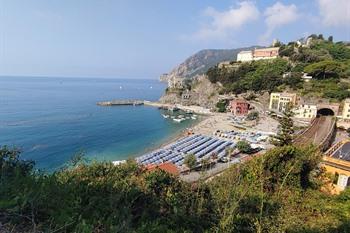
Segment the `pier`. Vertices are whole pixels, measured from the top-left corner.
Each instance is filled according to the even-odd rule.
[[[98,102],[97,105],[102,106],[118,106],[131,105],[136,106],[145,104],[144,103],[144,101],[140,100],[111,100],[113,101],[108,101]]]
[[[212,115],[212,114],[209,109],[198,106],[186,106],[178,104],[167,104],[163,103],[144,100],[113,100],[109,101],[97,102],[97,105],[102,106],[116,106],[131,105],[135,106],[142,105],[150,106],[173,111],[180,110],[178,109],[188,112],[190,112],[203,115]]]

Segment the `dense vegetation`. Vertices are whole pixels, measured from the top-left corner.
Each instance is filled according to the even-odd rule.
[[[332,37],[325,41],[322,36],[311,35],[312,41],[307,45],[301,45],[295,42],[291,42],[287,45],[281,44],[279,52],[280,58],[269,60],[261,60],[257,61],[233,64],[234,68],[225,66],[221,67],[215,66],[209,69],[207,73],[209,80],[214,83],[219,82],[223,85],[223,92],[231,92],[237,94],[244,92],[251,91],[259,92],[262,91],[279,91],[290,88],[300,92],[301,94],[327,98],[336,100],[340,100],[350,97],[350,78],[350,50],[349,46],[342,42],[334,43]],[[302,78],[303,72],[314,77],[310,82],[304,82]]]
[[[265,155],[255,158],[248,162],[232,167],[223,174],[209,182],[199,182],[195,184],[184,183],[177,178],[161,171],[148,172],[131,161],[116,167],[110,163],[93,163],[89,165],[75,161],[71,166],[49,174],[34,170],[32,162],[20,160],[18,151],[3,147],[0,151],[0,222],[13,232],[143,232],[347,232],[350,228],[350,189],[336,197],[320,191],[325,175],[318,165],[321,155],[313,148],[296,148],[292,146],[284,146],[268,151]]]

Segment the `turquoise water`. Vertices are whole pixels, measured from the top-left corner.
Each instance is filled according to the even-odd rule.
[[[181,123],[177,123],[169,119],[164,119],[157,108],[145,106],[135,106],[102,107],[95,105],[97,101],[116,99],[136,99],[157,100],[165,90],[165,85],[155,80],[90,79],[78,78],[7,77],[0,77],[0,145],[18,146],[22,151],[23,158],[34,160],[39,168],[50,170],[60,167],[78,151],[84,151],[89,158],[100,160],[119,160],[133,157],[165,142],[172,136],[194,123],[190,120]]]

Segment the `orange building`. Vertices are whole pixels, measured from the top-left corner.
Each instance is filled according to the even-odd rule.
[[[236,100],[231,100],[230,103],[229,107],[231,112],[232,113],[237,116],[243,116],[248,114],[250,108],[250,104],[246,101],[241,99],[234,99]]]
[[[163,163],[156,165],[158,164],[152,164],[146,165],[146,170],[151,171],[155,171],[153,170],[159,169],[164,171],[170,174],[177,176],[181,173],[180,172],[177,166],[174,164],[170,162],[165,162],[167,163]]]

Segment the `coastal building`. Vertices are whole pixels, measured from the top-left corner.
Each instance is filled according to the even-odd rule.
[[[237,54],[237,61],[246,62],[255,60],[272,59],[277,58],[279,54],[279,47],[272,47],[268,48],[255,49],[252,51],[242,51]]]
[[[296,118],[307,119],[309,120],[317,116],[317,107],[316,105],[308,104],[303,104],[298,106],[293,109],[295,119]]]
[[[279,47],[273,47],[269,48],[255,49],[253,53],[253,58],[254,60],[271,59],[277,58],[279,54]]]
[[[237,54],[237,61],[245,62],[248,61],[252,61],[253,59],[253,52],[249,50],[250,51],[242,51]]]
[[[292,106],[296,106],[297,102],[297,95],[294,93],[271,93],[270,98],[269,109],[273,111],[282,112],[284,112],[285,111],[288,104],[291,104]]]
[[[187,105],[191,105],[195,104],[196,100],[198,100],[199,96],[199,94],[195,92],[189,90],[185,90],[181,95],[181,104],[186,106]]]
[[[153,171],[157,169],[163,170],[164,171],[170,174],[177,176],[181,173],[180,172],[177,166],[174,164],[170,162],[164,162],[166,163],[156,164],[150,164],[146,165],[146,170],[149,171]]]
[[[307,74],[308,73],[303,73],[302,77],[301,77],[305,82],[309,82],[313,77],[312,76]]]
[[[250,104],[245,100],[240,99],[230,100],[229,106],[231,113],[232,113],[237,116],[243,116],[248,114],[250,108]]]
[[[342,109],[340,111],[339,115],[337,115],[338,120],[337,121],[337,127],[346,129],[350,128],[350,99],[348,98],[349,99],[345,99],[344,103],[343,101]]]
[[[327,172],[332,173],[335,177],[336,182],[335,185],[337,191],[341,191],[345,189],[350,187],[350,141],[343,141],[345,142],[340,142],[336,144],[328,150],[323,158],[323,166],[326,170]]]
[[[350,122],[350,99],[348,98],[349,99],[345,99],[342,112],[342,119],[347,122]]]

